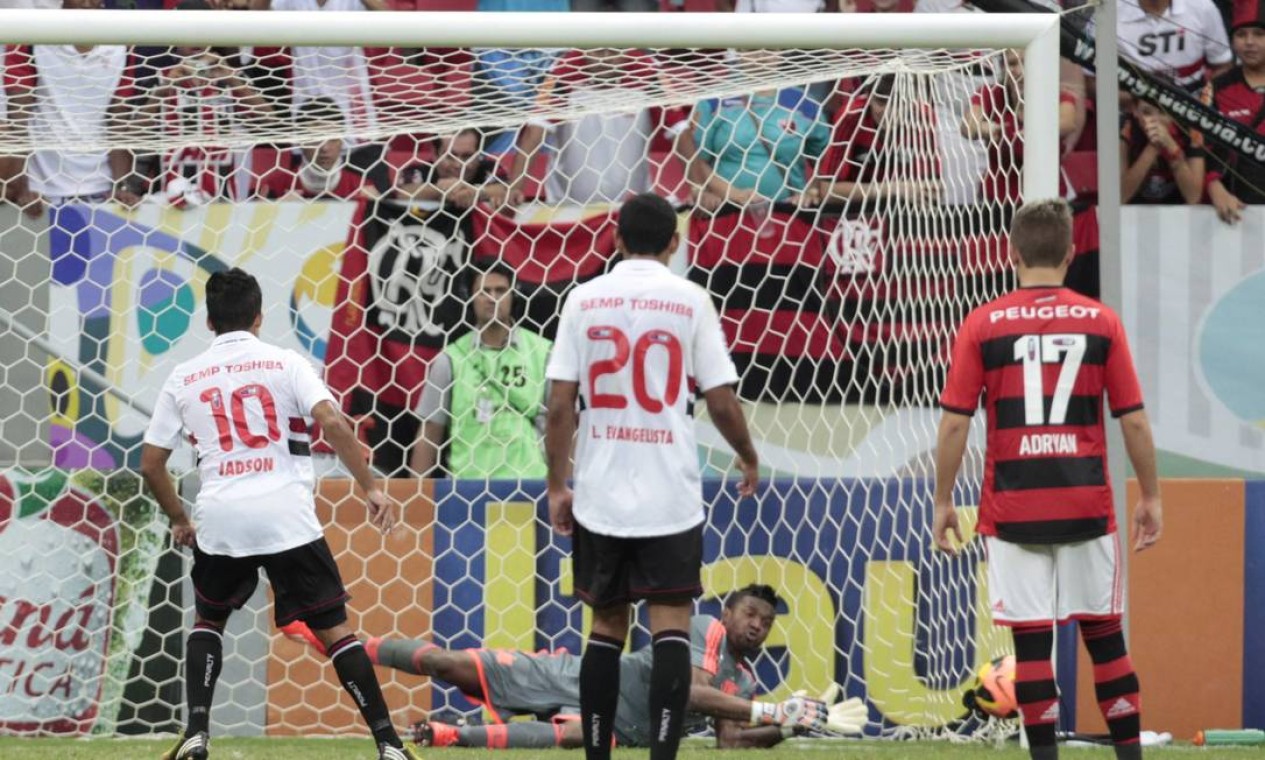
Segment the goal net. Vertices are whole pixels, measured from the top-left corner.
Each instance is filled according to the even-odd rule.
[[[868,736],[971,735],[984,725],[968,716],[961,697],[977,668],[1007,646],[983,603],[983,557],[974,540],[954,559],[932,552],[930,538],[932,451],[948,348],[961,316],[1010,285],[1004,234],[1028,173],[1054,149],[1035,151],[1033,114],[1052,115],[1024,83],[1024,31],[1013,42],[946,46],[888,32],[881,48],[733,49],[717,41],[683,46],[667,24],[648,32],[640,47],[609,43],[615,16],[575,26],[539,48],[454,36],[450,47],[296,46],[294,33],[266,40],[235,25],[225,44],[143,33],[156,14],[137,13],[133,45],[76,45],[75,33],[96,24],[62,26],[63,44],[14,44],[6,52],[0,163],[9,205],[0,207],[0,733],[152,733],[181,725],[183,633],[192,619],[193,593],[185,577],[191,558],[171,547],[163,517],[136,476],[140,443],[159,386],[177,364],[207,348],[203,289],[209,274],[239,265],[260,279],[265,298],[262,338],[302,352],[322,370],[404,509],[404,528],[384,540],[363,519],[363,511],[319,437],[310,443],[321,476],[317,508],[352,596],[352,622],[365,635],[427,639],[441,646],[580,650],[587,619],[571,590],[568,541],[550,535],[537,427],[544,387],[541,348],[572,286],[606,272],[617,260],[614,234],[618,206],[634,192],[659,192],[679,210],[680,246],[670,266],[711,294],[742,378],[739,391],[762,458],[764,484],[754,499],[738,499],[730,451],[698,407],[699,460],[708,512],[702,613],[720,616],[725,595],[751,582],[775,587],[784,603],[763,652],[752,661],[762,690],[777,698],[837,682],[869,705]],[[274,629],[263,584],[229,625],[214,712],[214,732],[250,735],[336,734],[363,730],[324,659]],[[489,720],[472,700],[441,683],[384,671],[386,696],[399,726],[435,714]],[[185,499],[197,494],[196,470],[188,449],[171,460]],[[239,14],[208,11],[183,23],[208,34]],[[970,507],[981,463],[973,452],[958,503]],[[513,275],[511,301],[497,307],[496,266]],[[483,323],[513,322],[508,353]],[[1006,19],[972,20],[992,41]],[[6,41],[51,43],[47,30],[22,39],[11,27]],[[934,20],[965,40],[962,19]]]

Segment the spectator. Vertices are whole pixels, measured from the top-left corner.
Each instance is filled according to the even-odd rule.
[[[883,75],[868,94],[860,93],[851,97],[837,115],[830,147],[823,160],[819,177],[819,194],[823,202],[842,201],[847,203],[884,199],[902,199],[915,203],[939,203],[942,191],[939,176],[939,159],[936,144],[934,111],[925,103],[907,103],[911,118],[897,129],[888,127],[889,105],[895,80],[894,75]],[[900,143],[894,147],[890,140],[897,135]]]
[[[256,192],[259,196],[276,200],[377,198],[378,192],[357,169],[347,163],[343,141],[340,137],[325,137],[304,145],[299,150],[298,166],[278,167],[265,173],[259,180]],[[342,120],[341,114],[336,104],[328,98],[318,98],[307,102],[297,109],[296,120],[301,131],[314,131],[320,135],[337,134]]]
[[[1203,197],[1205,168],[1202,136],[1196,132],[1186,135],[1165,112],[1152,104],[1139,100],[1134,102],[1121,133],[1122,202],[1132,204],[1199,204]]]
[[[1120,54],[1140,65],[1144,70],[1168,75],[1179,87],[1197,93],[1206,81],[1226,71],[1233,62],[1224,22],[1213,0],[1137,0],[1119,4],[1117,20]]]
[[[419,476],[429,475],[439,462],[439,452],[446,439],[448,446],[448,471],[456,479],[540,479],[547,473],[539,436],[543,429],[546,394],[545,368],[552,344],[547,339],[513,323],[513,275],[508,269],[496,264],[475,275],[471,290],[475,329],[446,347],[429,367],[425,386],[416,411],[422,422],[411,458],[411,467]]]
[[[199,204],[215,200],[245,199],[249,192],[249,149],[233,149],[215,146],[212,140],[248,132],[251,124],[272,117],[272,106],[247,80],[234,65],[236,51],[232,49],[177,47],[172,50],[176,63],[158,73],[158,83],[151,94],[147,108],[160,122],[159,129],[171,138],[198,143],[168,151],[163,155],[160,168],[162,187],[168,201],[179,206],[189,203]],[[197,6],[208,7],[204,0],[187,0],[179,6],[184,10]]]
[[[397,183],[396,196],[414,200],[441,201],[444,205],[466,210],[480,202],[486,202],[495,207],[505,204],[508,186],[496,175],[496,162],[482,154],[482,133],[474,128],[464,128],[454,135],[439,137],[436,142],[436,157],[433,163],[417,163],[404,168]]]
[[[1238,0],[1234,6],[1233,39],[1235,52],[1242,64],[1212,81],[1207,94],[1208,99],[1221,114],[1249,127],[1259,134],[1265,134],[1265,4],[1258,0]],[[1222,220],[1231,224],[1238,222],[1245,205],[1265,204],[1265,165],[1240,155],[1219,149],[1212,152],[1213,161],[1207,175],[1209,199]]]
[[[983,141],[989,150],[989,166],[981,182],[980,198],[986,203],[1012,207],[1019,202],[1021,195],[1021,173],[1023,162],[1023,60],[1019,50],[1006,50],[998,82],[980,88],[972,98],[960,127],[962,135],[969,139]],[[1059,133],[1062,138],[1078,129],[1078,108],[1076,95],[1068,89],[1061,89],[1059,103]]]
[[[66,147],[35,149],[27,159],[26,173],[15,181],[17,202],[32,216],[41,213],[45,201],[60,203],[77,201],[98,202],[113,199],[130,206],[139,201],[130,150],[83,150],[84,146],[104,144],[110,133],[125,124],[134,129],[134,120],[128,118],[134,105],[134,79],[126,46],[36,45],[7,47],[4,76],[11,118],[16,125],[26,128],[33,143],[46,145],[54,141]],[[100,9],[101,0],[63,0],[64,9]]]
[[[552,67],[557,51],[553,49],[520,48],[511,50],[482,48],[475,50],[474,80],[471,94],[475,108],[486,110],[492,108],[520,108],[528,106],[536,95],[540,83]],[[479,12],[569,12],[571,0],[479,0],[477,7]],[[513,133],[506,131],[492,137],[498,154],[512,147]]]
[[[667,120],[674,120],[673,134],[679,134],[686,126],[684,117],[657,107],[633,111],[603,110],[564,122],[531,121],[522,128],[511,172],[510,203],[518,204],[524,200],[530,163],[548,136],[552,160],[546,176],[545,191],[551,204],[617,203],[629,195],[649,191],[651,182],[648,151],[653,132]],[[624,99],[622,93],[651,87],[659,80],[654,60],[647,53],[602,48],[583,51],[570,51],[562,56],[541,88],[541,108],[553,109],[569,105],[576,108],[602,101],[615,102]]]
[[[372,96],[367,62],[363,49],[359,47],[315,46],[296,46],[291,49],[293,60],[293,105],[296,109],[305,102],[320,97],[330,98],[339,106],[345,120],[348,135],[363,134],[377,126],[376,112]],[[385,0],[252,0],[251,9],[261,10],[328,12],[377,11],[387,10]]]
[[[705,101],[697,105],[692,116],[693,145],[688,156],[690,178],[700,189],[700,205],[713,209],[724,203],[747,205],[757,201],[813,204],[816,199],[816,190],[807,184],[806,161],[819,159],[828,145],[830,129],[820,121],[779,103],[777,91],[765,89],[746,96]],[[744,65],[766,67],[777,54],[766,51],[745,51],[739,61]]]

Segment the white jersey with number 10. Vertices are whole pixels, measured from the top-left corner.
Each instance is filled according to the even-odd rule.
[[[550,380],[578,383],[581,402],[573,506],[575,519],[592,533],[621,537],[658,536],[682,532],[704,521],[701,486],[692,412],[694,394],[739,380],[729,355],[714,306],[705,290],[672,273],[656,260],[636,259],[621,262],[608,274],[574,288],[564,307],[547,375]]]
[[[144,443],[171,450],[176,448],[184,431],[192,440],[198,454],[200,489],[192,513],[199,549],[209,554],[241,556],[272,554],[315,541],[323,535],[314,510],[314,478],[308,431],[312,410],[319,402],[334,399],[310,363],[296,352],[266,344],[248,332],[231,332],[216,337],[209,349],[176,367],[161,390]]]

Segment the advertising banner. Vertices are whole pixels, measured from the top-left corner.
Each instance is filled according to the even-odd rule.
[[[11,469],[0,471],[0,733],[112,734],[132,660],[148,620],[148,600],[155,567],[165,539],[165,522],[157,520],[157,504],[142,494],[139,476],[121,471],[106,474],[85,470],[72,473],[50,470],[37,473]]]

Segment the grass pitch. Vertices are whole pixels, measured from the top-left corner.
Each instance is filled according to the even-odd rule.
[[[834,757],[844,760],[972,760],[1024,760],[1028,754],[1012,742],[1001,748],[977,744],[963,745],[934,742],[850,741],[794,741],[770,750],[735,751],[724,755],[739,760],[807,760]],[[11,760],[156,760],[172,739],[30,739],[0,738],[0,759]],[[213,740],[212,760],[347,760],[354,758],[373,759],[373,752],[367,739],[252,739],[222,738]],[[479,749],[425,749],[425,760],[583,760],[583,753],[577,750],[508,750],[490,754]],[[1265,756],[1265,747],[1233,747],[1197,748],[1187,744],[1147,750],[1148,757],[1164,760],[1246,760]],[[717,760],[723,756],[708,743],[690,741],[682,747],[681,760]],[[1113,760],[1111,748],[1062,748],[1061,755],[1082,760]],[[646,757],[646,749],[624,749],[615,751],[615,760],[629,760]]]

